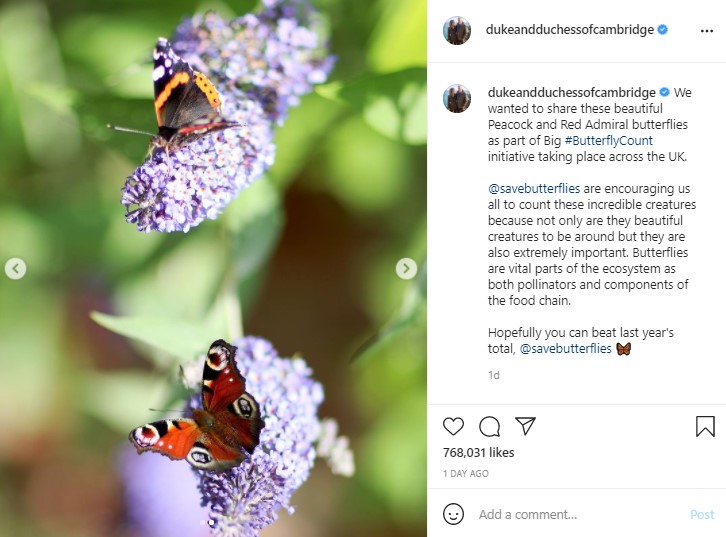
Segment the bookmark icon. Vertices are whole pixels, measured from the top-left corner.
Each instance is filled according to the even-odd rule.
[[[699,437],[702,433],[707,432],[713,437],[715,437],[715,416],[696,416],[696,437]]]

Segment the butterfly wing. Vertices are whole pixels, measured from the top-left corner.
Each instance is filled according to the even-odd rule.
[[[619,356],[623,354],[624,350],[624,347],[619,343],[617,343],[616,346],[617,352]]]
[[[631,349],[631,343],[629,342],[623,347],[623,351],[625,355],[629,356]]]
[[[143,425],[131,431],[129,438],[139,454],[148,451],[160,453],[174,460],[186,459],[191,465],[201,469],[219,471],[239,464],[244,458],[240,451],[226,446],[202,431],[194,419],[166,419]]]
[[[264,422],[260,416],[259,406],[256,400],[248,393],[244,393],[228,407],[227,412],[220,414],[220,420],[230,428],[235,431],[234,435],[236,444],[250,454],[251,454],[259,443],[259,439],[261,431],[264,427]]]
[[[224,429],[232,430],[234,438],[228,438],[230,444],[239,446],[250,454],[258,444],[260,432],[264,426],[264,421],[261,419],[259,405],[253,396],[246,392],[245,380],[238,370],[235,359],[236,349],[223,340],[217,340],[211,346],[208,352],[203,373],[202,392],[203,407],[218,420]]]
[[[193,419],[166,419],[143,425],[131,431],[129,438],[139,454],[148,451],[158,452],[174,460],[185,459],[190,453],[203,434]]]
[[[213,413],[218,412],[232,403],[245,392],[245,380],[238,371],[235,359],[236,349],[225,341],[220,339],[212,343],[207,354],[203,371],[202,388],[202,400],[204,409]]]
[[[178,131],[183,134],[197,130],[215,130],[229,125],[219,115],[217,111],[221,104],[219,94],[212,83],[204,74],[194,71],[191,66],[174,52],[169,42],[163,38],[159,38],[154,54],[154,67],[153,74],[156,116],[161,135],[168,139]]]
[[[220,471],[238,465],[259,445],[259,434],[265,423],[260,416],[259,405],[252,395],[245,391],[245,379],[240,374],[235,361],[236,349],[221,339],[213,343],[208,352],[203,373],[202,394],[203,409],[193,410],[193,419],[166,419],[143,425],[130,432],[129,438],[139,454],[148,451],[154,451],[176,460],[185,459],[192,465],[200,469]]]

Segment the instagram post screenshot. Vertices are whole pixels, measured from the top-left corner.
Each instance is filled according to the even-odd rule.
[[[0,3],[0,377],[0,537],[256,537],[421,536],[427,534],[426,266],[427,4],[421,1],[277,0],[154,1],[10,0]]]
[[[167,1],[7,0],[0,7],[0,424],[0,537],[315,537],[726,536],[726,369],[722,350],[725,201],[722,92],[726,82],[726,8],[715,2],[493,2],[426,0],[200,0]]]
[[[428,375],[428,534],[449,536],[722,535],[726,532],[726,496],[724,367],[720,350],[722,323],[723,150],[721,89],[725,81],[723,8],[707,3],[613,2],[595,5],[570,2],[450,3],[430,1],[428,12]]]

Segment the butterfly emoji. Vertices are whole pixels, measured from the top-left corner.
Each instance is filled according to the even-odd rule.
[[[629,342],[624,346],[619,343],[616,344],[616,347],[618,355],[624,355],[628,356],[630,355],[631,347],[631,343]]]
[[[259,405],[253,396],[245,391],[245,379],[238,370],[235,359],[236,348],[221,339],[212,344],[207,354],[203,371],[201,392],[203,408],[193,410],[192,418],[168,419],[157,421],[140,426],[131,431],[129,438],[139,454],[148,451],[156,452],[175,460],[186,459],[192,466],[205,470],[221,471],[238,465],[251,454],[259,443],[260,432],[265,427],[260,415]]]
[[[118,126],[108,125],[114,130],[152,135],[151,147],[162,147],[168,152],[174,148],[183,146],[212,132],[228,128],[239,127],[238,123],[224,120],[220,114],[221,100],[218,92],[207,76],[195,70],[174,52],[169,41],[164,38],[159,38],[153,55],[154,63],[152,74],[154,85],[154,104],[159,134],[154,134]]]

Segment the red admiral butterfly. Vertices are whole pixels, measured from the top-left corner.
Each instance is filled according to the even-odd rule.
[[[157,421],[137,427],[128,436],[140,454],[146,451],[154,451],[175,460],[186,459],[191,465],[201,469],[220,471],[239,465],[258,446],[260,431],[265,427],[260,415],[259,406],[254,397],[245,391],[245,378],[241,376],[235,361],[236,348],[221,339],[214,342],[209,349],[204,366],[201,395],[203,408],[193,410],[193,418],[169,419]]]
[[[159,133],[152,140],[152,145],[166,148],[182,146],[216,130],[240,126],[237,122],[224,121],[219,112],[221,100],[218,92],[207,76],[195,70],[174,52],[169,41],[164,38],[159,38],[154,53],[154,68],[152,74],[154,85],[154,103]],[[113,129],[122,131],[149,134],[131,129],[109,125]]]

